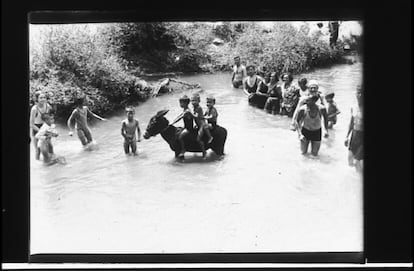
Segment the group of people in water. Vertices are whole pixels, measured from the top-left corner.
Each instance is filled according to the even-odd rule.
[[[321,145],[322,135],[322,128],[324,128],[324,136],[328,138],[329,134],[328,129],[332,129],[337,122],[337,115],[341,113],[337,105],[334,100],[335,93],[330,90],[323,94],[319,89],[319,83],[315,80],[308,80],[304,77],[298,80],[298,85],[293,83],[293,76],[289,73],[284,73],[280,75],[281,83],[279,83],[279,75],[275,72],[269,72],[265,70],[257,72],[255,66],[251,65],[245,66],[241,64],[241,60],[238,56],[234,58],[234,63],[231,81],[234,88],[242,88],[244,92],[248,97],[249,104],[263,109],[269,113],[275,114],[285,115],[292,118],[291,127],[292,131],[297,131],[300,142],[301,153],[306,155],[311,144],[311,154],[317,156]],[[355,165],[359,171],[362,171],[363,151],[362,102],[362,86],[358,86],[356,95],[358,103],[357,107],[351,109],[351,118],[349,127],[345,141],[345,146],[349,148],[349,153],[348,160],[350,165]]]
[[[276,72],[268,72],[258,75],[254,66],[244,67],[240,61],[240,57],[236,57],[233,69],[232,80],[233,87],[238,88],[242,87],[244,92],[248,95],[249,102],[256,94],[264,98],[264,108],[268,113],[286,115],[292,118],[291,129],[297,132],[300,142],[301,153],[306,154],[311,144],[311,155],[317,156],[321,145],[322,135],[329,137],[328,129],[332,128],[337,122],[337,115],[341,113],[334,100],[335,93],[330,91],[322,95],[317,81],[301,78],[298,82],[298,86],[294,85],[292,74],[286,73],[280,76],[282,83],[277,82],[279,78]],[[183,111],[171,124],[183,120],[184,128],[179,132],[178,139],[181,145],[181,152],[178,157],[183,157],[185,152],[184,137],[193,131],[197,133],[196,139],[200,146],[204,159],[206,156],[205,144],[202,138],[207,136],[207,144],[211,143],[213,139],[211,132],[217,125],[218,112],[214,105],[216,101],[213,96],[207,96],[206,101],[206,109],[205,113],[200,105],[200,95],[196,93],[189,98],[186,94],[179,98],[179,104]],[[36,160],[39,160],[42,153],[44,163],[49,164],[65,160],[55,156],[51,139],[58,136],[54,123],[54,109],[48,102],[45,93],[37,92],[35,96],[36,104],[32,106],[30,117],[30,125]],[[350,165],[354,165],[362,172],[363,150],[362,97],[362,87],[358,86],[356,93],[358,103],[357,107],[351,109],[351,118],[345,141],[345,145],[349,150],[348,160]],[[78,137],[82,145],[87,148],[94,144],[91,132],[87,121],[89,116],[105,121],[107,120],[92,112],[86,105],[86,96],[82,95],[76,98],[74,102],[75,107],[67,121],[70,136],[73,136],[73,128],[76,128]],[[137,155],[137,142],[141,142],[141,132],[138,121],[135,117],[135,111],[133,107],[126,107],[126,117],[121,124],[121,134],[124,139],[124,153]],[[191,101],[192,108],[189,107]],[[252,105],[258,105],[251,102]]]

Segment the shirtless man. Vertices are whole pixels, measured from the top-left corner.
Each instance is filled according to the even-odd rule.
[[[234,88],[238,88],[243,85],[243,80],[247,75],[246,67],[245,66],[241,64],[239,55],[238,56],[234,58],[235,64],[233,67],[232,79],[232,83]]]
[[[133,107],[130,107],[126,108],[127,118],[128,119],[122,120],[121,134],[124,138],[124,150],[125,154],[129,154],[131,149],[133,155],[136,155],[137,148],[136,141],[140,142],[141,140],[141,133],[138,120],[134,118],[135,111]],[[138,133],[138,139],[137,141],[136,133]]]

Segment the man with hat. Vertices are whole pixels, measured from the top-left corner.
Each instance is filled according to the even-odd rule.
[[[240,63],[242,62],[241,61],[239,56],[235,56],[234,59],[235,65],[233,66],[232,81],[233,87],[238,88],[241,86],[242,86],[243,80],[247,75],[246,67]]]

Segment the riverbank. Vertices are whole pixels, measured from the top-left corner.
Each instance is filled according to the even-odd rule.
[[[136,105],[149,99],[154,91],[158,91],[157,84],[148,83],[147,79],[151,80],[163,75],[172,76],[205,72],[230,71],[234,56],[241,56],[243,64],[254,64],[261,69],[265,68],[269,71],[299,73],[309,71],[314,68],[346,62],[344,44],[341,40],[332,48],[318,35],[310,34],[309,29],[303,28],[298,29],[288,22],[275,22],[272,27],[264,28],[257,23],[251,22],[231,23],[227,22],[219,26],[209,23],[135,23],[62,25],[30,25],[30,103],[34,104],[34,92],[44,91],[56,109],[58,118],[66,119],[73,108],[74,97],[84,92],[88,97],[88,105],[92,111],[105,116],[128,105]]]

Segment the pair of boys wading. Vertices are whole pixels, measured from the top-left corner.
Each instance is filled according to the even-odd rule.
[[[207,110],[203,115],[203,110],[200,105],[200,98],[199,94],[193,94],[191,100],[193,111],[191,111],[189,107],[190,99],[188,96],[184,95],[179,100],[180,107],[183,108],[183,112],[172,122],[172,125],[183,119],[184,125],[184,129],[180,133],[178,137],[181,147],[181,151],[178,157],[184,157],[185,149],[184,138],[194,130],[193,119],[196,123],[197,135],[197,141],[199,144],[203,154],[203,158],[207,157],[206,156],[206,149],[202,138],[204,134],[208,136],[207,144],[211,143],[213,139],[210,132],[211,129],[215,128],[217,121],[218,113],[214,106],[215,102],[215,98],[210,96],[206,98],[207,106]]]

